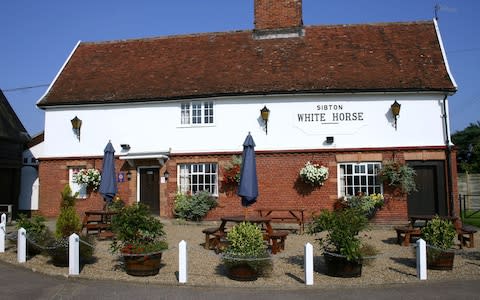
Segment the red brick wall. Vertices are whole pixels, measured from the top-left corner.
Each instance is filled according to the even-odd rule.
[[[302,0],[255,0],[254,12],[255,16],[255,29],[260,30],[285,28],[298,27],[302,26]]]
[[[256,156],[259,185],[259,196],[256,203],[247,209],[247,214],[254,215],[257,208],[280,208],[301,207],[306,209],[305,217],[309,217],[322,209],[332,209],[337,199],[337,162],[342,161],[382,161],[394,159],[404,162],[406,158],[440,159],[445,152],[440,149],[427,152],[423,150],[395,151],[394,155],[392,151],[321,151],[304,153],[296,152],[257,152]],[[217,220],[222,216],[244,214],[246,209],[241,206],[240,200],[235,191],[230,190],[224,191],[221,182],[224,164],[231,160],[232,153],[227,154],[183,155],[172,155],[160,172],[162,174],[167,170],[170,175],[168,182],[160,185],[160,215],[164,217],[173,217],[174,200],[177,189],[177,164],[184,163],[199,163],[214,162],[219,164],[219,206],[207,215],[206,220]],[[102,158],[91,158],[89,159],[61,159],[41,160],[39,169],[40,187],[39,213],[50,217],[58,215],[60,200],[60,192],[68,181],[68,166],[82,166],[101,168]],[[407,197],[396,189],[384,186],[384,195],[387,204],[377,214],[373,220],[376,223],[394,224],[407,221]],[[307,161],[312,161],[329,167],[329,179],[320,187],[313,188],[299,180],[298,173]],[[122,160],[116,159],[116,172],[132,171],[132,180],[118,183],[119,195],[126,203],[133,203],[137,201],[136,180],[136,171]],[[80,214],[89,209],[99,209],[103,207],[103,200],[98,193],[91,193],[87,199],[77,199],[76,209]],[[454,183],[456,183],[456,168],[453,164],[452,172]],[[456,210],[458,215],[458,201],[455,201]],[[452,156],[452,162],[455,163],[455,151]],[[457,192],[457,186],[454,184],[454,196]]]
[[[39,168],[40,187],[39,196],[39,209],[38,213],[48,217],[53,217],[58,216],[60,208],[61,196],[61,192],[65,185],[69,183],[69,167],[82,166],[89,168],[96,168],[101,170],[102,166],[102,158],[83,158],[77,159],[73,158],[71,159],[45,159],[40,161]],[[103,209],[104,201],[101,195],[97,192],[91,192],[86,199],[77,199],[76,204],[76,209],[79,215],[83,215],[84,210]],[[118,194],[126,203],[131,203],[135,198],[130,195],[131,184],[126,180],[122,183],[118,183]],[[116,159],[116,171],[126,173],[125,165],[125,161],[121,161]]]

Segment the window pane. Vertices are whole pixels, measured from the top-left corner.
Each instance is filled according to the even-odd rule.
[[[376,193],[381,193],[383,187],[378,178],[378,171],[380,167],[380,163],[345,163],[339,164],[339,173],[337,173],[339,185],[340,196],[350,195],[354,195],[358,192],[362,192],[367,194]]]

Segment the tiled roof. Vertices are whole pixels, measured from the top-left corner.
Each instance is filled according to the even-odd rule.
[[[304,28],[304,36],[279,39],[254,39],[252,31],[227,32],[93,43],[80,43],[49,91],[39,102],[39,106],[79,103],[111,103],[141,101],[149,101],[229,95],[326,92],[399,91],[443,91],[454,92],[456,88],[449,76],[442,54],[434,22],[420,22],[325,26],[309,26]]]

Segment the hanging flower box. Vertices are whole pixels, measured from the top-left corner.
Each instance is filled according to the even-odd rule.
[[[98,188],[100,184],[101,178],[101,174],[99,170],[92,168],[90,169],[82,169],[78,171],[79,172],[75,174],[75,178],[74,181],[78,184],[82,184],[86,185],[87,189],[91,189],[92,191],[96,191]]]
[[[313,186],[322,186],[327,179],[328,179],[329,173],[328,168],[324,166],[307,161],[304,167],[300,170],[299,174],[302,181]]]

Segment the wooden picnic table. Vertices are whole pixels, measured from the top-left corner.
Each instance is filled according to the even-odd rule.
[[[305,208],[257,208],[256,210],[259,214],[259,216],[264,217],[270,217],[272,221],[292,221],[296,222],[299,226],[299,234],[303,234],[304,230],[304,216]]]
[[[428,222],[437,216],[437,215],[428,214],[424,214],[420,215],[414,214],[416,215],[409,215],[409,226],[413,228],[425,226]],[[453,224],[458,218],[459,217],[449,216],[439,216],[440,218],[446,220],[450,220]],[[423,222],[422,226],[416,223],[418,221],[423,221]]]
[[[265,230],[266,235],[265,237],[271,245],[271,249],[273,254],[277,253],[284,249],[285,245],[285,240],[289,232],[281,231],[274,231],[271,225],[271,218],[262,216],[226,216],[221,218],[221,224],[218,229],[217,234],[220,238],[225,236],[226,228],[228,223],[234,223],[236,224],[244,222],[248,222],[261,225]]]
[[[82,229],[86,227],[86,232],[88,236],[90,231],[95,231],[99,233],[102,231],[109,231],[110,229],[112,216],[113,216],[119,213],[115,211],[101,210],[89,210],[85,211],[85,215],[83,220]]]

